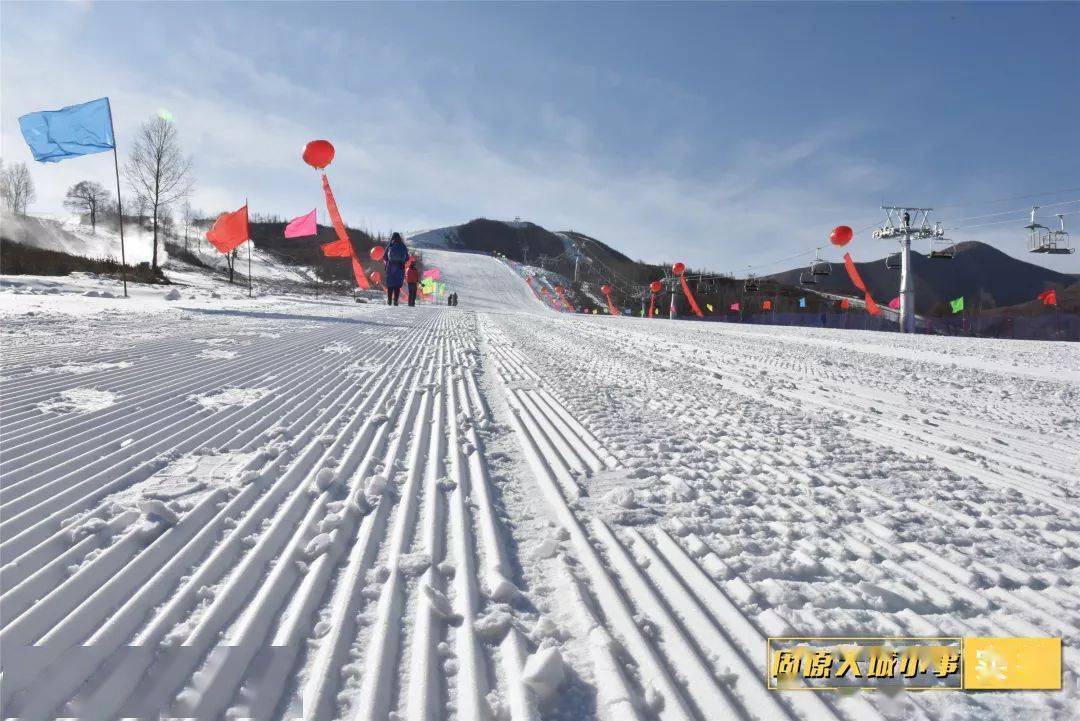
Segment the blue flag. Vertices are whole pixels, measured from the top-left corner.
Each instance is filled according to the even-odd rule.
[[[806,306],[806,301],[805,297],[800,297],[799,300],[799,307],[801,308],[805,308]]]
[[[100,98],[83,104],[68,106],[56,111],[42,111],[27,114],[19,118],[21,131],[36,160],[42,162],[58,162],[68,158],[108,151],[115,147],[109,102],[108,98]]]

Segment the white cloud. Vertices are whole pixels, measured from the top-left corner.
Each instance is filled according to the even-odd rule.
[[[163,106],[175,115],[184,145],[194,157],[197,182],[193,204],[208,211],[231,209],[248,197],[253,211],[287,216],[323,206],[317,174],[299,161],[300,149],[305,141],[322,136],[336,143],[337,158],[328,173],[348,223],[374,230],[416,230],[466,221],[474,217],[526,218],[552,229],[575,229],[602,239],[632,256],[650,260],[680,259],[696,267],[733,271],[825,242],[829,228],[842,221],[860,227],[876,220],[876,208],[862,205],[867,193],[892,185],[891,175],[868,158],[850,157],[839,151],[860,129],[844,125],[814,130],[780,145],[749,138],[741,141],[725,166],[710,174],[687,176],[651,161],[653,152],[615,159],[589,155],[590,139],[604,131],[549,103],[540,104],[536,142],[511,151],[501,146],[463,100],[434,95],[416,83],[398,82],[362,99],[341,91],[319,92],[203,38],[192,43],[191,77],[182,86],[172,82],[178,68],[172,67],[167,78],[155,78],[135,62],[120,65],[80,51],[71,38],[75,25],[48,39],[51,47],[73,47],[71,56],[48,54],[29,64],[29,37],[5,37],[3,89],[5,104],[0,140],[6,161],[30,160],[12,116],[29,110],[50,108],[108,94],[113,100],[122,152],[136,125]],[[33,168],[41,210],[57,211],[67,186],[87,176],[111,182],[111,158],[101,155]],[[678,159],[695,154],[695,139],[674,132],[656,143]],[[869,243],[855,253],[879,258],[885,250]],[[234,86],[242,100],[220,88]]]

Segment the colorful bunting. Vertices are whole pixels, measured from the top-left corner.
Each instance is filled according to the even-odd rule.
[[[560,285],[555,287],[556,292],[564,307],[571,312],[576,312],[574,307],[567,298],[564,292],[564,288]]]
[[[767,311],[772,310],[772,301],[767,299],[765,300],[764,300],[762,305],[762,309]]]
[[[806,298],[804,297],[800,297],[799,300],[799,307],[801,308],[805,308],[806,306]]]
[[[740,311],[741,308],[740,303],[736,302],[736,303],[731,304],[729,308],[732,311]]]
[[[950,305],[952,313],[956,314],[964,310],[964,298],[962,297],[950,300]]]

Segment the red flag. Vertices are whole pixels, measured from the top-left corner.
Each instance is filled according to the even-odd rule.
[[[762,306],[763,310],[772,310],[772,301],[767,299],[763,301],[763,305]]]
[[[1056,289],[1051,289],[1038,294],[1038,299],[1041,300],[1044,306],[1057,306]]]
[[[845,298],[840,301],[840,308],[846,310],[850,308],[850,302],[849,300]]]
[[[699,317],[703,317],[703,314],[694,297],[683,274],[679,276],[683,292],[688,301],[693,312]]]
[[[222,213],[211,228],[206,234],[207,240],[222,253],[228,253],[249,239],[248,216],[248,206],[246,205],[236,211]]]
[[[852,282],[858,289],[864,292],[867,311],[872,315],[880,315],[880,309],[874,301],[859,274],[849,253],[844,253],[844,259],[845,267]]]
[[[354,257],[353,250],[348,238],[344,238],[325,244],[321,246],[323,252],[326,257]]]

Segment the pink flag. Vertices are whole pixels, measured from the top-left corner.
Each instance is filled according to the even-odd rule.
[[[316,223],[316,210],[313,209],[310,213],[292,219],[285,228],[284,233],[284,238],[292,238],[309,236],[317,234]]]
[[[740,303],[737,302],[730,305],[730,310],[733,311],[739,311],[740,309]]]
[[[888,303],[888,307],[892,309],[900,309],[900,298],[901,297],[897,296]]]

